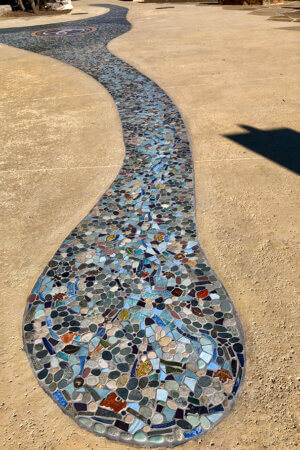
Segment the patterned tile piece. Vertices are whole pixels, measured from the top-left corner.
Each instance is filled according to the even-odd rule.
[[[208,264],[198,242],[194,214],[194,194],[192,159],[185,127],[177,108],[157,85],[109,52],[105,45],[112,39],[128,31],[130,26],[126,19],[127,8],[106,5],[111,9],[106,15],[69,24],[61,24],[59,38],[57,34],[58,27],[51,26],[4,30],[0,31],[0,42],[51,56],[79,68],[102,83],[112,96],[118,108],[123,127],[126,155],[121,171],[112,185],[89,213],[63,242],[39,278],[27,302],[23,325],[25,348],[33,370],[40,384],[56,403],[82,427],[111,439],[135,445],[171,447],[206,433],[227,414],[239,393],[244,370],[244,353],[242,332],[233,306],[224,288]],[[73,30],[83,30],[81,35]]]

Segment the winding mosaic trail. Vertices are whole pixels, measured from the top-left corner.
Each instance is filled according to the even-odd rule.
[[[24,345],[33,370],[40,384],[56,403],[82,427],[111,439],[136,445],[159,446],[174,446],[209,431],[231,408],[239,392],[244,370],[244,353],[242,332],[233,306],[224,288],[209,266],[198,243],[194,213],[193,167],[185,126],[176,107],[157,85],[109,52],[105,45],[112,39],[128,31],[130,26],[126,19],[127,8],[103,4],[111,10],[100,17],[65,24],[0,31],[0,42],[53,57],[75,66],[98,80],[111,94],[118,108],[123,127],[126,155],[121,171],[110,188],[60,246],[38,280],[27,302],[24,318]]]

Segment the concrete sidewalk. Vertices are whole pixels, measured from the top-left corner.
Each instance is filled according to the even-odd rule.
[[[234,449],[292,448],[296,446],[297,374],[296,358],[297,304],[295,279],[299,222],[297,214],[299,180],[294,172],[281,165],[261,155],[260,138],[265,135],[266,148],[274,144],[273,136],[282,136],[282,148],[288,150],[289,138],[299,132],[299,68],[297,23],[275,22],[248,10],[228,9],[216,6],[176,5],[170,9],[156,9],[161,5],[115,2],[129,8],[128,20],[133,24],[133,30],[110,43],[109,50],[160,84],[179,108],[190,134],[195,166],[199,239],[211,264],[226,287],[239,314],[246,337],[248,359],[246,380],[241,397],[232,413],[211,433],[202,440],[201,448]],[[3,276],[1,282],[1,325],[2,369],[1,398],[2,448],[40,449],[124,448],[80,429],[59,410],[37,385],[22,349],[21,326],[26,298],[41,271],[63,239],[88,211],[118,173],[124,154],[120,121],[113,100],[98,83],[79,71],[54,60],[0,45],[0,75],[1,141],[3,145],[0,170],[2,216],[1,243]],[[42,25],[48,19],[44,18],[1,20],[0,27]],[[103,13],[103,9],[82,0],[75,2],[74,12]],[[197,449],[200,445],[191,442],[182,448]],[[253,140],[239,135],[252,132]],[[273,130],[293,130],[279,135]],[[76,20],[90,15],[73,15]]]

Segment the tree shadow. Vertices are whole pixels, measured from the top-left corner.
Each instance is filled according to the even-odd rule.
[[[247,125],[238,125],[242,128],[249,132],[237,134],[225,135],[224,136],[257,153],[277,163],[298,174],[300,173],[300,160],[299,156],[300,148],[300,133],[291,129],[287,128],[272,129],[264,131]]]

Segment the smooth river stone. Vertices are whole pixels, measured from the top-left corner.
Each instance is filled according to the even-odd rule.
[[[142,432],[137,432],[134,436],[134,440],[137,442],[142,443],[142,442],[146,442],[147,438],[146,434]]]

